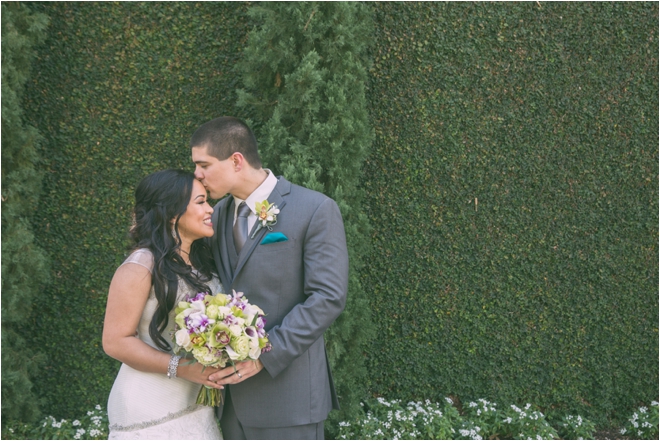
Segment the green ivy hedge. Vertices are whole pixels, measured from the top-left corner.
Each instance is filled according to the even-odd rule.
[[[241,52],[249,28],[244,3],[169,2],[163,3],[102,2],[82,3],[40,3],[37,8],[51,18],[49,36],[39,53],[27,94],[26,112],[45,139],[40,151],[45,165],[44,194],[33,218],[37,243],[44,247],[52,258],[52,283],[37,302],[34,319],[25,330],[32,346],[46,352],[48,360],[34,380],[36,392],[45,399],[43,411],[56,416],[79,414],[105,402],[120,364],[103,354],[101,339],[107,290],[114,271],[125,256],[134,188],[139,179],[156,170],[169,167],[192,169],[188,141],[196,126],[221,114],[235,114],[235,78],[231,71]]]
[[[367,358],[373,393],[395,399],[488,398],[499,402],[534,403],[546,411],[581,412],[603,424],[606,417],[619,418],[635,406],[658,398],[658,3],[525,3],[381,3],[374,5],[376,36],[368,97],[377,137],[364,169],[363,184],[368,195],[365,209],[374,228],[362,284],[368,289],[379,328]]]

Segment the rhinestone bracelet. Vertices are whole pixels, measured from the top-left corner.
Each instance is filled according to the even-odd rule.
[[[181,357],[176,355],[172,355],[169,361],[167,375],[170,379],[176,378],[179,361]]]

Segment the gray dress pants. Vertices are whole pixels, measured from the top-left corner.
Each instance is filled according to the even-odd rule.
[[[243,426],[236,416],[231,398],[230,386],[225,386],[226,390],[222,417],[220,422],[222,430],[223,439],[228,440],[324,440],[324,421],[307,425],[271,428],[258,428]]]

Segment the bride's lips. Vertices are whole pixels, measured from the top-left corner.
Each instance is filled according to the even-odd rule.
[[[212,220],[210,216],[209,218],[205,218],[203,221],[204,224],[210,226],[212,226]]]

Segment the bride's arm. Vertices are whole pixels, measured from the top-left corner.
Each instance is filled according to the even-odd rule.
[[[103,348],[107,355],[118,360],[139,371],[159,373],[166,375],[170,358],[170,354],[155,349],[140,340],[136,335],[137,328],[151,289],[151,274],[148,269],[140,265],[128,263],[118,268],[113,277],[109,290],[102,340]],[[215,383],[208,380],[208,376],[218,370],[213,368],[207,368],[203,370],[203,366],[198,363],[187,364],[182,361],[177,370],[177,376],[193,382],[213,387],[220,388]]]

